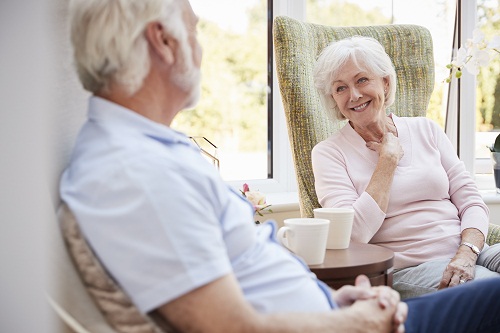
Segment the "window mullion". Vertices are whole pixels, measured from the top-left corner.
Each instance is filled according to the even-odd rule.
[[[464,163],[467,170],[473,175],[475,171],[474,165],[475,159],[476,116],[476,77],[464,70],[460,82],[460,100],[459,105],[461,111],[459,121],[460,130],[459,133],[459,156]],[[472,33],[476,25],[477,19],[477,0],[459,0],[461,3],[461,38],[460,45],[465,45],[468,39],[472,38]]]

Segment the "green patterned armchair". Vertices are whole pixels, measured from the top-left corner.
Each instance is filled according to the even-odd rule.
[[[394,63],[398,82],[395,102],[389,110],[399,116],[424,116],[434,87],[434,67],[432,39],[430,33],[426,28],[414,25],[387,25],[356,27],[332,27],[302,22],[285,16],[275,17],[273,27],[274,45],[278,80],[285,113],[293,159],[295,166],[299,196],[300,209],[302,217],[312,217],[314,208],[320,207],[315,191],[314,179],[311,162],[311,150],[315,145],[343,127],[344,121],[334,123],[328,118],[323,110],[317,93],[314,87],[312,75],[314,63],[321,50],[333,41],[356,35],[370,36],[381,42]],[[500,226],[491,224],[486,243],[491,244],[500,242]]]

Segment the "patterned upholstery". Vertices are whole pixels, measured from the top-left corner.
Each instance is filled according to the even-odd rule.
[[[61,229],[68,251],[79,274],[88,292],[92,297],[108,323],[117,333],[171,333],[178,332],[157,313],[152,313],[147,316],[142,314],[133,304],[130,299],[108,274],[99,261],[81,233],[77,223],[76,219],[66,204],[62,203],[58,211],[58,217]]]
[[[486,241],[487,244],[491,245],[495,244],[500,243],[500,225],[496,225],[491,223],[490,222],[488,235]]]
[[[311,162],[311,150],[319,142],[327,138],[344,126],[345,121],[333,122],[326,116],[314,87],[312,75],[314,63],[321,50],[333,41],[356,35],[370,36],[378,40],[382,44],[394,63],[398,82],[395,102],[388,111],[392,112],[399,116],[424,116],[433,90],[434,82],[434,66],[432,40],[430,33],[426,28],[414,25],[388,25],[357,27],[332,27],[302,22],[285,16],[275,17],[273,28],[276,66],[281,95],[284,107],[293,159],[295,167],[299,194],[300,211],[303,217],[312,217],[314,208],[320,207],[315,191],[314,179]],[[500,242],[500,226],[490,225],[489,244]]]

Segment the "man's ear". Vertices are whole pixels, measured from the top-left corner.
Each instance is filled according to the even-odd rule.
[[[160,22],[151,22],[146,26],[145,35],[150,47],[151,51],[155,53],[157,56],[168,64],[173,64],[175,60],[175,49],[177,46],[177,41],[170,36],[164,29]]]

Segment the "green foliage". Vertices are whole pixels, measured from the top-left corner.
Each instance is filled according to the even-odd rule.
[[[245,152],[262,151],[267,149],[267,34],[267,0],[261,0],[253,7],[248,9],[249,20],[247,30],[240,32],[224,29],[214,22],[203,20],[203,13],[199,13],[201,17],[198,30],[200,42],[203,47],[202,78],[202,93],[200,101],[194,109],[183,111],[175,120],[171,126],[193,136],[205,136],[222,150]],[[314,23],[341,26],[390,24],[391,19],[385,16],[377,9],[366,11],[357,4],[339,0],[307,0],[307,20]],[[484,129],[500,128],[500,101],[497,97],[500,93],[500,63],[497,61],[480,74],[481,78],[478,88],[478,119]],[[442,112],[442,90],[435,89],[426,115],[444,126],[444,120]],[[480,20],[485,26],[483,30],[488,38],[500,30],[499,20]],[[492,8],[490,0],[488,6],[481,13],[489,17],[498,17],[499,7]],[[496,10],[496,16],[490,15]]]
[[[214,22],[203,20],[203,13],[200,13],[201,18],[198,29],[200,42],[203,47],[202,80],[202,92],[200,101],[194,109],[182,112],[171,126],[192,136],[205,136],[220,148],[226,151],[262,151],[267,149],[267,96],[268,92],[267,81],[267,0],[261,0],[253,7],[248,9],[247,15],[249,20],[247,29],[242,33],[223,29]],[[322,22],[337,25],[352,25],[352,17],[356,17],[357,24],[386,24],[390,21],[377,10],[366,12],[357,5],[330,0],[328,5],[318,6],[309,0],[308,11],[315,19],[316,23]]]
[[[226,151],[262,151],[267,149],[267,33],[266,10],[267,0],[261,0],[257,6],[249,10],[250,19],[246,31],[238,32],[222,29],[218,24],[201,19],[198,28],[199,40],[203,48],[202,75],[202,92],[200,101],[194,109],[182,112],[175,120],[172,126],[192,136],[205,136],[220,148]]]
[[[307,20],[314,23],[333,26],[346,26],[359,25],[357,26],[371,25],[390,24],[391,19],[386,17],[377,9],[368,11],[363,9],[359,5],[339,0],[330,0],[326,1],[318,0],[307,0]]]
[[[477,104],[476,111],[477,117],[480,121],[478,125],[478,130],[483,131],[490,131],[494,129],[500,129],[500,57],[497,55],[492,58],[488,66],[483,67],[477,77],[478,84],[476,92]],[[497,35],[500,30],[500,0],[478,1],[478,21],[482,31],[484,32],[487,40],[491,40],[492,36]]]

